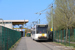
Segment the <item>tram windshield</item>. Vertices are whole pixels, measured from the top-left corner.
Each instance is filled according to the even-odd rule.
[[[40,27],[37,27],[37,33],[47,33],[47,28],[49,27],[46,26],[42,27],[38,26]]]

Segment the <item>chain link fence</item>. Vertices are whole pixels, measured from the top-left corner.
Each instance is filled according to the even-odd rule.
[[[74,46],[75,48],[75,29],[69,29],[68,32],[67,37],[68,35],[67,39],[68,38],[66,43],[66,30],[53,31],[53,41],[56,42],[64,44],[68,46]]]
[[[0,50],[10,50],[8,49],[12,47],[11,46],[15,44],[17,40],[18,41],[21,37],[21,33],[15,30],[10,29],[2,26],[0,26]]]

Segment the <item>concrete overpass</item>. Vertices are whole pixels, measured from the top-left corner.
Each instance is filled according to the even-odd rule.
[[[8,28],[13,29],[13,26],[16,25],[23,25],[29,22],[28,20],[0,20],[0,25]]]

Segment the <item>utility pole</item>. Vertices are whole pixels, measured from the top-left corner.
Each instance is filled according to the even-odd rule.
[[[52,13],[51,14],[51,20],[52,24],[51,27],[51,31],[53,31],[53,5],[52,3],[51,9]]]
[[[25,20],[24,18],[24,22],[23,27],[24,29]]]
[[[39,20],[39,25],[40,23],[40,18]]]
[[[38,25],[38,21],[33,21],[33,23],[32,21],[33,25],[34,27],[37,23]]]

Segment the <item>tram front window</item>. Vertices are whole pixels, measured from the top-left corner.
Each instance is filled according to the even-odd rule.
[[[37,29],[37,33],[47,33],[47,27],[38,27]]]

